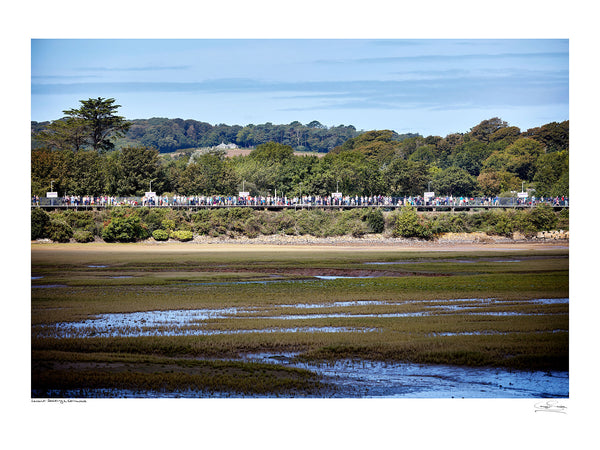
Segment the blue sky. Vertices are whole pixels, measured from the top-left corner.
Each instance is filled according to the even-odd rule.
[[[79,100],[94,97],[115,98],[122,107],[118,111],[128,119],[159,117],[194,119],[214,124],[289,123],[295,120],[306,123],[316,120],[327,126],[354,125],[358,129],[392,129],[400,133],[415,132],[425,135],[445,135],[455,132],[466,132],[482,120],[497,116],[523,130],[549,122],[569,120],[569,41],[552,39],[451,40],[439,39],[416,40],[308,39],[206,39],[190,40],[170,39],[98,40],[72,39],[33,39],[31,46],[31,118],[36,121],[53,120],[62,116],[62,111],[79,105]]]

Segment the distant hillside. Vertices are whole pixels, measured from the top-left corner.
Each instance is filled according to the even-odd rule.
[[[351,125],[345,126],[327,127],[316,121],[304,125],[297,121],[287,124],[276,125],[269,123],[255,125],[251,124],[246,126],[221,124],[215,125],[190,119],[186,120],[180,119],[153,118],[131,120],[132,125],[125,136],[115,141],[116,149],[131,145],[142,145],[158,149],[162,153],[167,153],[182,149],[213,147],[222,143],[235,145],[242,148],[251,148],[269,141],[291,146],[296,152],[311,152],[326,153],[350,139],[357,137],[361,132]],[[34,135],[45,127],[49,122],[32,122],[32,134]],[[399,135],[395,133],[394,139],[400,141],[406,138],[419,136],[415,134]]]

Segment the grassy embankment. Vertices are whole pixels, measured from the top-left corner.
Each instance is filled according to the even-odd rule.
[[[316,361],[328,361],[345,358],[550,370],[568,370],[568,304],[538,304],[530,299],[568,297],[568,250],[496,252],[403,252],[388,250],[317,248],[288,249],[254,248],[232,251],[201,246],[154,250],[136,244],[116,245],[105,247],[39,245],[32,248],[32,275],[43,277],[32,281],[33,285],[61,285],[65,287],[32,288],[32,388],[40,389],[128,388],[134,390],[195,390],[211,393],[289,395],[326,395],[327,389],[310,372],[278,366],[226,360],[257,352],[299,352],[299,358]],[[214,318],[188,325],[186,329],[222,333],[213,335],[120,337],[61,337],[40,331],[43,324],[80,321],[100,314],[179,309],[220,309],[228,307],[239,308],[238,315]],[[313,327],[343,327],[346,332],[255,332],[259,330],[304,329]],[[371,278],[316,280],[310,276],[328,273],[375,276]],[[230,284],[236,281],[306,279],[302,282]],[[497,298],[504,302],[473,303],[463,299]],[[370,265],[364,262],[393,263],[401,260],[410,263]],[[253,334],[238,334],[239,330],[254,330]],[[472,311],[499,315],[471,315]],[[355,300],[362,303],[334,305]],[[306,303],[320,308],[301,308]]]

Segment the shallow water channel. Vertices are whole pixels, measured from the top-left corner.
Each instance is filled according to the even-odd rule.
[[[297,362],[295,358],[296,354],[282,354],[262,353],[245,355],[241,360],[294,367],[309,370],[323,377],[322,381],[331,386],[330,393],[324,396],[330,398],[427,398],[434,399],[457,398],[569,398],[569,372],[551,371],[521,371],[492,368],[478,368],[441,365],[344,360],[324,364]],[[242,395],[223,392],[201,392],[189,390],[172,392],[123,390],[117,389],[86,389],[48,392],[49,396],[70,397],[108,398],[268,398],[273,395]]]
[[[509,307],[514,301],[486,298],[465,298],[452,300],[360,301],[344,301],[325,303],[309,303],[184,310],[146,311],[98,315],[83,321],[33,326],[33,334],[39,337],[65,338],[167,336],[207,336],[223,334],[264,333],[375,333],[382,331],[377,328],[337,326],[271,326],[265,327],[246,325],[246,328],[220,329],[213,319],[244,319],[246,324],[252,323],[252,319],[274,319],[280,321],[329,318],[391,317],[397,318],[451,314],[484,315],[535,315],[508,311],[487,311],[482,309],[493,307]],[[353,397],[418,398],[532,398],[569,397],[569,372],[531,372],[499,369],[366,361],[341,360],[324,364],[300,361],[297,354],[280,354],[264,353],[243,355],[239,360],[275,364],[306,369],[321,375],[324,382],[334,387],[329,396],[347,398]],[[141,392],[106,390],[94,390],[86,393],[62,393],[67,396],[112,397],[240,397],[234,394],[187,392]],[[419,311],[370,313],[360,312],[361,307],[400,306],[409,304],[419,306]],[[569,304],[568,298],[526,300],[528,304],[537,305]],[[432,333],[431,336],[451,336],[467,334],[506,334],[491,330],[460,333]],[[545,333],[568,332],[568,330],[550,330]]]
[[[279,327],[218,330],[206,327],[208,321],[215,319],[248,319],[301,320],[339,318],[398,318],[419,317],[458,312],[467,315],[512,316],[525,316],[538,315],[542,313],[527,313],[508,311],[481,311],[481,307],[511,304],[510,301],[491,299],[455,299],[453,300],[433,300],[388,302],[380,301],[362,301],[309,304],[284,304],[261,307],[241,307],[194,309],[190,310],[164,310],[104,314],[79,322],[61,322],[49,325],[38,325],[33,327],[34,334],[40,337],[70,338],[107,337],[174,336],[258,333],[323,332],[331,333],[342,332],[377,332],[378,328],[320,327]],[[409,304],[422,303],[422,311],[387,313],[335,312],[335,308],[342,308],[358,306],[397,306]],[[527,301],[532,304],[568,304],[568,298],[538,299]],[[307,313],[302,310],[329,309],[330,311],[322,313]],[[449,302],[458,304],[448,305]]]
[[[389,398],[535,398],[568,397],[569,387],[568,372],[516,371],[494,368],[477,368],[440,365],[343,360],[325,364],[305,363],[294,362],[294,355],[258,354],[260,355],[247,355],[249,359],[264,362],[271,362],[310,370],[323,376],[326,381],[338,387],[334,397]]]

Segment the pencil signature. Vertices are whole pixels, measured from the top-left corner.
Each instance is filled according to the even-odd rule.
[[[561,404],[556,400],[546,400],[548,401],[539,402],[534,405],[535,409],[535,412],[550,412],[566,414],[567,407]]]

